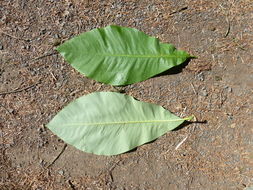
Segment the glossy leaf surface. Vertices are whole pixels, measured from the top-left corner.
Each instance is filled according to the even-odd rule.
[[[136,29],[112,25],[104,28],[98,28],[82,34],[60,45],[57,49],[64,58],[77,70],[88,77],[107,84],[116,85],[126,85],[142,81],[167,70],[184,62],[191,57],[189,54],[184,51],[177,51],[173,45],[165,43],[161,43],[157,38],[151,37]]]
[[[133,97],[113,92],[96,92],[79,98],[68,105],[53,118],[47,126],[49,129],[63,140],[68,143],[83,151],[100,155],[114,155],[126,152],[138,146],[153,140],[178,126],[187,119],[182,119],[172,114],[160,106],[135,100]]]

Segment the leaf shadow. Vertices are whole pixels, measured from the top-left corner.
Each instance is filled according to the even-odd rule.
[[[161,73],[154,76],[155,77],[163,76],[168,75],[172,75],[176,74],[181,73],[184,68],[188,65],[192,58],[191,58],[187,60],[181,64],[177,66],[175,66]]]
[[[182,72],[182,71],[189,63],[192,59],[196,59],[196,57],[192,57],[190,58],[189,58],[184,62],[181,64],[168,69],[169,70],[167,70],[163,72],[158,74],[151,77],[149,78],[154,78],[162,76],[170,75],[174,75]],[[120,93],[124,93],[127,91],[124,88],[129,85],[130,84],[127,84],[123,85],[113,85],[113,89],[114,88]],[[121,89],[119,88],[123,88],[123,89]],[[147,78],[146,80],[148,80]]]
[[[196,121],[190,122],[192,121],[186,121],[184,122],[180,125],[174,129],[170,131],[177,131],[182,129],[187,126],[191,124],[197,123],[202,124],[206,124],[208,123],[207,120],[202,120],[204,121]],[[128,151],[123,153],[124,154],[135,152],[138,148],[139,147],[136,147]],[[145,144],[150,144],[156,141],[158,138],[155,139],[146,143],[143,144],[147,145]]]
[[[128,151],[123,153],[124,154],[126,154],[134,152],[137,150],[137,147],[134,148]]]
[[[171,131],[177,131],[182,129],[191,124],[197,123],[202,124],[207,124],[208,123],[207,120],[202,120],[204,121],[196,121],[190,122],[192,121],[186,121],[184,122],[180,125]]]
[[[135,152],[138,148],[139,146],[137,147],[136,147],[128,151],[123,153],[124,154]],[[153,140],[148,142],[141,145],[140,146],[144,145],[153,143],[154,142],[159,138],[157,138]]]

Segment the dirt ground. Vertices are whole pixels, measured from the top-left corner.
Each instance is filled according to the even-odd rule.
[[[253,185],[253,73],[253,0],[218,0],[214,1],[204,0],[138,0],[115,1],[41,0],[0,0],[0,7],[0,184],[0,190],[20,189],[31,190],[65,189],[74,190],[86,189],[125,190],[173,190],[202,189],[236,190],[244,189]],[[70,67],[54,49],[60,43],[80,33],[99,27],[103,27],[110,24],[134,27],[152,36],[156,36],[164,42],[172,43],[179,49],[185,50],[199,58],[192,60],[177,72],[168,72],[140,83],[123,87],[126,94],[134,96],[136,99],[160,105],[182,117],[194,114],[201,123],[193,123],[174,131],[170,132],[153,142],[142,146],[133,151],[117,156],[98,156],[82,152],[69,145],[65,147],[63,142],[44,126],[67,104],[78,97],[96,91],[111,91],[111,87],[86,78]],[[183,144],[176,149],[177,145],[184,140]]]

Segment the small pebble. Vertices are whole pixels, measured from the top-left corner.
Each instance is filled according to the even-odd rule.
[[[200,95],[202,96],[206,96],[204,97],[208,96],[208,93],[206,89],[202,89],[204,90],[200,91]]]
[[[233,116],[228,116],[229,121],[230,120],[233,120]]]
[[[44,27],[42,30],[41,28],[40,35],[42,35],[46,34],[46,30],[47,31]]]
[[[4,46],[0,44],[0,50],[1,50],[5,49],[2,47]]]
[[[229,127],[234,128],[236,127],[236,123],[234,123]]]
[[[224,86],[226,87],[224,89],[228,90],[226,91],[230,93],[232,92],[232,88],[228,86]]]
[[[44,167],[46,164],[46,162],[42,159],[41,158],[39,162],[40,166]]]
[[[21,164],[19,164],[15,167],[20,168],[22,167]]]
[[[21,67],[27,67],[28,65],[28,63],[26,62],[24,63],[23,64],[22,62]]]
[[[61,82],[57,82],[56,84],[56,88],[60,88],[62,85],[62,83]]]
[[[200,73],[196,75],[196,79],[198,79],[200,81],[204,81],[205,77],[204,79],[204,75],[203,72],[200,72]]]
[[[63,36],[66,36],[67,34],[66,30],[63,30],[62,33]]]
[[[42,126],[37,129],[37,130],[39,133],[43,133],[45,130],[45,128],[42,124]]]
[[[59,172],[58,172],[60,175],[64,175],[64,171],[63,170],[59,170]]]
[[[60,38],[59,34],[55,34],[54,37],[55,38]]]
[[[33,76],[37,75],[36,74],[36,71],[32,71],[29,73]]]

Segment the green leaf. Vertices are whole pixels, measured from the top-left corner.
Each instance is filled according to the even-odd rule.
[[[77,70],[88,77],[107,84],[116,85],[125,85],[140,82],[167,70],[184,62],[188,59],[193,57],[184,51],[177,51],[174,46],[170,44],[162,43],[157,39],[149,36],[142,32],[136,29],[112,25],[104,28],[98,28],[82,34],[64,43],[60,46],[57,49],[64,58]]]
[[[164,134],[168,131],[174,129],[186,120],[191,119],[191,117],[189,118],[182,119],[174,115],[160,106],[135,100],[133,97],[113,92],[96,92],[79,98],[68,105],[53,118],[47,126],[50,130],[66,142],[83,151],[100,155],[114,155],[126,152],[138,146],[153,140]]]

